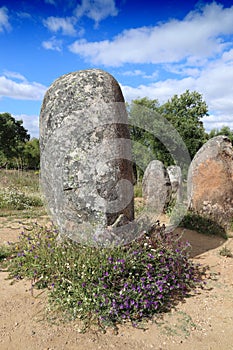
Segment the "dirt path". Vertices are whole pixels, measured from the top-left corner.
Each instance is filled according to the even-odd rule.
[[[78,323],[60,324],[44,320],[44,312],[46,305],[46,293],[39,295],[37,290],[32,296],[29,282],[21,281],[16,284],[11,285],[6,272],[0,272],[0,350],[19,350],[96,350],[100,349],[107,350],[115,349],[124,350],[145,350],[149,349],[164,350],[233,350],[233,259],[224,257],[219,254],[219,250],[225,245],[233,251],[233,237],[226,242],[221,238],[202,235],[189,229],[182,233],[185,240],[189,240],[192,246],[192,255],[195,261],[210,267],[211,279],[209,279],[206,288],[178,305],[176,309],[160,318],[157,324],[153,323],[147,324],[147,330],[134,329],[129,326],[120,327],[117,336],[109,329],[106,334],[90,332],[84,334],[80,333]],[[20,223],[4,218],[0,218],[0,243],[8,241],[15,241],[22,229]]]

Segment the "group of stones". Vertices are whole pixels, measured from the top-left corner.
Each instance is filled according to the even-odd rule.
[[[160,212],[175,200],[185,204],[181,201],[186,201],[187,209],[219,225],[225,230],[229,230],[233,222],[233,151],[232,144],[227,136],[219,135],[206,142],[196,154],[189,167],[187,179],[187,198],[182,197],[182,176],[181,169],[177,166],[171,166],[166,169],[162,163],[158,161],[152,161],[148,166],[144,174],[143,183],[143,195],[149,206],[153,202],[160,210]],[[158,207],[160,202],[161,208]]]
[[[130,231],[135,233],[139,228],[134,217],[133,166],[130,137],[126,110],[124,100],[120,87],[116,80],[107,72],[97,69],[90,69],[67,74],[56,80],[47,91],[44,98],[40,116],[41,178],[42,189],[51,215],[61,234],[77,241],[81,241],[89,239],[104,242],[107,237],[120,237]],[[228,225],[232,216],[233,200],[233,174],[232,161],[233,153],[230,141],[225,136],[218,136],[208,141],[198,152],[189,167],[188,184],[188,201],[191,209],[201,214],[210,216],[224,226]],[[177,166],[171,166],[166,169],[160,161],[154,160],[148,166],[144,174],[143,183],[143,194],[147,205],[158,212],[162,212],[171,200],[182,201],[182,178],[181,169]]]

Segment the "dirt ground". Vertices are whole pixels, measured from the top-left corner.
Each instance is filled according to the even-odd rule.
[[[11,286],[11,281],[6,279],[8,275],[5,271],[0,271],[0,350],[96,350],[100,349],[107,350],[115,349],[124,350],[145,350],[149,349],[160,350],[233,350],[233,258],[224,257],[219,254],[220,249],[225,246],[233,251],[233,237],[224,242],[223,238],[206,236],[193,231],[178,229],[183,235],[184,239],[190,241],[192,248],[192,256],[194,261],[210,267],[210,276],[205,289],[199,291],[168,313],[157,319],[156,323],[151,322],[145,325],[147,330],[135,329],[129,325],[121,326],[117,334],[110,329],[104,334],[91,331],[81,334],[78,322],[68,323],[59,323],[45,320],[46,293],[40,294],[37,290],[32,294],[30,288],[30,283],[26,281],[21,281]],[[18,235],[22,229],[22,225],[15,220],[10,220],[6,218],[0,218],[0,243],[17,240]]]

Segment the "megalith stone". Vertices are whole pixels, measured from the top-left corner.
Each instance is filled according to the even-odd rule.
[[[155,215],[163,213],[163,212],[170,200],[171,196],[171,185],[169,177],[166,169],[162,162],[158,160],[154,160],[149,163],[145,171],[142,182],[142,194],[145,201],[146,207],[147,205],[148,210],[155,214]]]
[[[176,165],[172,165],[167,167],[167,170],[171,184],[171,199],[174,200],[180,201],[182,198],[182,172],[180,167]]]
[[[211,139],[202,146],[195,156],[190,166],[188,174],[188,195],[190,202],[190,208],[195,212],[200,215],[208,218],[222,226],[223,228],[228,229],[233,219],[233,150],[231,142],[226,136],[219,135]]]
[[[111,75],[101,69],[89,69],[70,73],[60,77],[50,86],[45,95],[42,106],[40,116],[41,179],[41,186],[51,215],[61,234],[79,242],[96,239],[100,236],[96,233],[101,233],[101,238],[105,240],[103,232],[110,227],[123,226],[134,219],[133,194],[133,174],[132,167],[131,146],[126,109],[123,96],[118,83]]]

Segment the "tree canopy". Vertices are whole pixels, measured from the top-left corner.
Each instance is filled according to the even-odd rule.
[[[23,156],[23,161],[24,167],[28,168],[29,169],[39,169],[40,165],[40,156],[39,139],[35,138],[33,138],[27,142],[26,143],[24,147]]]
[[[164,104],[159,104],[158,99],[149,99],[145,97],[140,99],[133,100],[128,107],[131,138],[133,141],[133,153],[135,158],[139,159],[142,164],[139,164],[138,169],[139,175],[142,175],[145,166],[150,160],[155,159],[161,160],[166,166],[174,164],[174,158],[171,154],[176,154],[185,144],[192,159],[200,147],[207,141],[208,137],[201,120],[204,116],[208,116],[208,109],[206,103],[202,100],[202,95],[195,91],[191,92],[188,90],[179,96],[175,95]]]
[[[7,113],[2,113],[0,116],[0,167],[6,166],[10,167],[31,168],[37,169],[39,166],[39,139],[34,139],[30,140],[30,136],[27,130],[24,128],[22,120],[16,120],[11,114]]]
[[[0,114],[0,148],[2,155],[6,157],[7,158],[12,158],[18,155],[19,151],[22,147],[24,143],[30,139],[30,136],[27,131],[23,126],[23,121],[21,120],[17,120],[8,113],[2,113],[4,114]]]
[[[202,120],[203,116],[208,116],[208,108],[206,102],[202,100],[202,95],[196,91],[190,92],[189,90],[185,90],[187,91],[179,96],[175,95],[169,100],[167,102],[160,106],[159,111],[175,128],[179,133],[187,146],[192,159],[196,153],[201,146],[207,141],[208,137],[207,133],[205,131]]]
[[[222,126],[222,128],[220,129],[215,128],[211,130],[209,134],[209,138],[210,138],[220,135],[224,135],[228,137],[231,141],[233,144],[233,131],[227,126]]]

